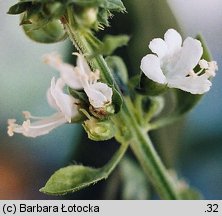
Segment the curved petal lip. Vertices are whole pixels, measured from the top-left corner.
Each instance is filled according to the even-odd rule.
[[[149,54],[142,58],[140,67],[143,72],[147,77],[155,82],[159,83],[160,84],[166,84],[167,82],[166,78],[162,71],[160,66],[160,62],[159,58],[155,55],[151,54]]]
[[[198,76],[200,77],[186,77],[173,80],[169,80],[168,85],[168,87],[173,88],[177,88],[187,92],[189,92],[192,94],[203,94],[210,90],[210,88],[212,84],[207,78],[203,76]]]

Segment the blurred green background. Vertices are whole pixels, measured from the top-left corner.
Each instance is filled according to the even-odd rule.
[[[137,199],[156,198],[151,188],[144,183],[144,179],[135,167],[129,166],[130,161],[124,160],[120,167],[116,170],[108,180],[70,196],[62,197],[56,197],[46,196],[38,192],[52,173],[56,170],[72,163],[81,163],[92,166],[100,166],[108,160],[117,147],[112,141],[99,143],[89,141],[79,125],[65,125],[53,131],[48,135],[34,139],[16,135],[10,139],[7,135],[7,118],[15,118],[22,121],[21,111],[27,110],[36,115],[50,115],[53,111],[48,106],[45,95],[52,76],[58,76],[57,72],[42,63],[41,56],[45,53],[56,51],[60,52],[68,62],[72,49],[71,45],[68,41],[51,45],[47,45],[35,43],[26,37],[19,25],[19,16],[11,16],[6,14],[8,8],[16,1],[12,1],[0,1],[0,45],[1,49],[0,56],[0,170],[0,199],[61,199],[65,198],[74,199]],[[163,129],[152,135],[158,150],[168,167],[173,167],[193,186],[199,189],[206,199],[222,199],[222,112],[222,76],[219,70],[217,75],[213,81],[211,92],[207,93],[195,109],[188,115],[186,119],[170,127]],[[123,57],[131,74],[138,73],[141,58],[148,53],[148,42],[155,37],[162,37],[167,29],[173,27],[180,31],[184,37],[189,35],[194,37],[199,33],[203,34],[212,53],[220,68],[221,64],[222,44],[222,2],[218,0],[197,0],[193,1],[159,0],[124,0],[129,13],[114,16],[111,21],[112,27],[101,33],[100,36],[108,32],[113,34],[124,33],[131,35],[129,47],[120,49],[117,53]],[[136,174],[137,180],[133,181],[134,176],[128,174],[133,170]],[[147,192],[140,193],[139,186],[146,188]],[[137,193],[132,192],[135,186]]]

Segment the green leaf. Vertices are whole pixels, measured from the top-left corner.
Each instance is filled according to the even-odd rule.
[[[24,12],[32,5],[31,2],[32,1],[22,1],[24,2],[20,2],[10,7],[8,12],[6,13],[13,15],[15,15],[20,14]]]
[[[139,166],[131,159],[127,157],[124,157],[120,164],[120,169],[122,184],[122,191],[121,193],[122,199],[127,200],[144,200],[148,199],[150,195],[149,192],[149,186],[147,182],[147,178],[142,170],[140,166]]]
[[[196,95],[190,93],[177,89],[174,90],[174,91],[176,99],[176,103],[177,103],[175,110],[175,115],[182,115],[190,111],[193,107],[197,105],[197,104],[200,100],[202,98],[203,94],[199,95],[198,94]],[[200,35],[199,35],[195,38],[198,39],[202,44],[203,48],[203,52],[202,59],[204,59],[207,61],[211,61],[212,59],[210,52],[202,36]],[[198,66],[197,69],[199,70]]]
[[[72,165],[61,169],[55,172],[49,179],[44,187],[39,190],[42,192],[51,195],[62,195],[80,190],[84,188],[94,184],[101,180],[106,179],[115,168],[120,161],[128,147],[128,144],[123,144],[119,149],[114,155],[112,158],[106,165],[101,168],[93,168],[87,167],[80,165]]]
[[[97,50],[95,51],[95,55],[100,55],[98,54],[105,55],[111,55],[116,49],[120,47],[125,46],[128,44],[130,37],[126,35],[119,35],[115,36],[111,35],[108,35],[104,37],[102,46]]]
[[[203,49],[203,53],[202,58],[206,60],[206,61],[210,61],[212,60],[212,56],[211,53],[208,48],[206,42],[204,38],[201,34],[198,34],[196,37],[196,39],[200,41],[202,45]]]
[[[125,64],[121,57],[117,56],[110,56],[105,59],[113,75],[118,77],[116,78],[118,79],[122,79],[120,80],[124,83],[127,83],[128,81],[128,72]]]
[[[93,7],[100,6],[103,2],[105,0],[68,0],[68,4],[72,3],[76,3],[74,4],[85,7]]]
[[[98,22],[101,24],[107,26],[109,26],[109,21],[108,21],[110,14],[106,9],[102,8],[101,10],[100,8],[98,15],[97,14]]]
[[[128,93],[128,89],[127,85],[128,81],[128,72],[125,64],[121,58],[117,56],[109,56],[105,59],[107,63],[107,64],[110,69],[112,74],[113,74],[114,78],[116,81],[120,89],[123,94],[127,94]]]
[[[196,95],[183,91],[179,89],[175,89],[174,91],[176,98],[176,104],[177,102],[176,108],[174,112],[174,115],[182,115],[188,112],[199,102],[203,95]]]
[[[78,99],[83,102],[87,104],[89,104],[89,102],[88,98],[86,94],[83,90],[76,90],[69,87],[68,86],[68,90],[71,95],[75,98]]]
[[[111,11],[124,12],[126,11],[126,9],[122,1],[120,0],[104,0],[102,6],[103,7],[106,9]]]

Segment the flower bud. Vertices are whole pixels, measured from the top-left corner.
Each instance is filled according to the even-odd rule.
[[[96,8],[89,8],[85,9],[85,10],[83,14],[83,17],[82,18],[84,19],[85,23],[88,23],[88,25],[93,25],[97,19],[97,17],[98,9]]]
[[[65,39],[67,35],[66,34],[62,25],[59,20],[54,20],[47,23],[40,18],[42,17],[34,15],[30,20],[31,23],[29,24],[23,24],[23,28],[26,35],[31,39],[37,42],[44,43],[53,43],[61,41]]]
[[[111,139],[115,134],[115,128],[113,123],[109,120],[98,120],[92,117],[90,119],[85,121],[83,125],[84,128],[88,135],[89,139],[96,141],[102,141]]]
[[[85,8],[75,13],[77,14],[76,19],[80,27],[84,27],[88,28],[93,27],[94,23],[95,24],[97,20],[98,9],[93,7],[87,7],[89,8]]]

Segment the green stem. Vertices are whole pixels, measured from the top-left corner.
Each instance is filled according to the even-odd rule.
[[[173,184],[171,180],[168,172],[164,166],[160,158],[155,150],[151,141],[149,137],[142,127],[141,129],[132,117],[127,117],[128,123],[129,121],[128,125],[131,125],[130,129],[133,137],[133,141],[130,145],[135,155],[143,168],[149,179],[152,184],[161,198],[163,199],[172,200],[179,199],[176,189]]]
[[[143,96],[141,95],[136,95],[134,109],[135,116],[137,117],[138,121],[141,126],[145,124],[147,123],[144,121],[143,114],[144,113],[143,110],[142,106]]]
[[[180,119],[181,119],[181,117],[175,116],[168,116],[170,117],[165,117],[161,119],[155,121],[149,124],[147,128],[148,131],[155,130],[171,124],[174,123]]]
[[[130,136],[130,145],[133,151],[144,170],[148,177],[151,182],[162,199],[179,199],[177,192],[171,181],[167,171],[160,159],[152,144],[150,139],[144,131],[144,129],[139,126],[138,123],[130,106],[130,100],[129,97],[126,101],[126,98],[123,103],[123,107],[119,114],[112,117],[117,126],[121,126],[119,129],[119,134],[122,134],[122,137],[118,136],[122,139],[121,143],[128,142]],[[93,54],[93,46],[96,46],[97,40],[89,33],[86,34],[85,31],[83,34],[75,29],[73,17],[71,12],[68,12],[68,24],[66,25],[66,29],[68,33],[70,38],[79,51],[85,54]],[[100,55],[95,57],[92,61],[93,67],[100,70],[103,80],[112,85],[118,90],[120,90],[114,79],[103,57]],[[126,132],[121,128],[124,123]]]
[[[159,195],[161,199],[173,200],[180,199],[180,198],[172,182],[168,172],[164,166],[156,151],[155,150],[151,141],[144,129],[139,126],[134,116],[130,115],[130,113],[125,109],[116,117],[115,124],[117,125],[121,125],[123,131],[125,131],[126,127],[129,131],[127,132],[122,132],[123,134],[122,138],[126,137],[129,143],[130,141],[130,146],[141,165],[148,178],[156,190]],[[125,99],[126,104],[126,108],[128,108],[129,98]],[[129,133],[132,139],[129,141]]]

